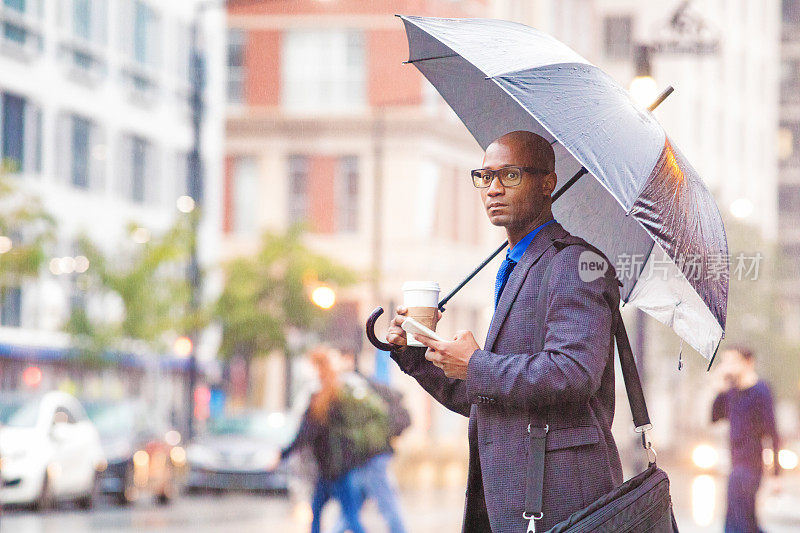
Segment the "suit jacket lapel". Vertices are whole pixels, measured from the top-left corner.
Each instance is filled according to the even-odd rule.
[[[515,267],[510,276],[502,293],[491,322],[484,348],[487,352],[492,350],[498,334],[521,288],[529,270],[540,258],[547,249],[552,245],[554,240],[560,239],[569,234],[557,221],[543,228],[536,235],[520,261]]]

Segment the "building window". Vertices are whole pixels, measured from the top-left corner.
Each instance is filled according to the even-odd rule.
[[[145,202],[145,185],[146,173],[147,151],[147,142],[137,136],[131,139],[131,199],[136,202],[141,203]]]
[[[72,12],[73,16],[73,35],[88,40],[92,40],[91,7],[91,0],[73,0],[73,8]]]
[[[156,35],[155,35],[157,20],[155,13],[150,6],[140,1],[135,1],[134,6],[133,37],[133,58],[140,64],[147,65],[155,63],[155,47]]]
[[[123,73],[134,89],[139,92],[152,92],[158,82],[155,69],[161,61],[160,46],[161,19],[154,9],[145,2],[138,0],[130,0],[120,5],[120,23],[122,30],[121,42],[123,54],[127,57],[127,61],[123,66]]]
[[[800,244],[794,243],[786,243],[781,246],[783,258],[784,270],[787,275],[787,277],[795,279],[800,276]]]
[[[62,42],[61,49],[67,61],[72,65],[84,71],[96,70],[100,73],[104,71],[105,59],[105,52],[101,45],[105,43],[107,34],[107,2],[100,0],[64,0],[60,5],[59,17],[64,28],[65,37]]]
[[[42,0],[0,0],[0,34],[4,40],[17,46],[36,52],[41,51],[41,24]]]
[[[73,186],[85,189],[89,187],[90,178],[90,152],[92,123],[88,120],[82,117],[72,116],[72,149],[71,182]]]
[[[782,61],[781,66],[781,96],[784,101],[797,101],[800,97],[800,60],[791,58],[787,58]]]
[[[358,230],[359,212],[359,183],[358,160],[357,156],[346,156],[339,159],[336,178],[337,179],[336,188],[336,229],[340,232],[355,232]]]
[[[247,235],[255,233],[257,229],[257,217],[258,179],[258,167],[257,158],[250,156],[244,156],[234,158],[231,197],[232,201],[232,215],[231,219],[233,232],[238,234]]]
[[[245,72],[245,54],[246,32],[240,29],[230,29],[228,33],[227,56],[227,97],[229,103],[244,103]]]
[[[4,94],[2,99],[3,139],[2,147],[3,149],[3,161],[13,170],[21,170],[24,159],[25,99],[21,97],[9,94]]]
[[[282,102],[287,109],[301,111],[338,111],[358,109],[366,104],[365,41],[363,32],[355,30],[325,30],[293,29],[285,33],[282,61]]]
[[[24,24],[19,24],[9,21],[5,21],[3,27],[3,34],[5,39],[20,44],[25,44],[26,41],[27,31]],[[26,12],[26,0],[3,0],[4,9],[15,11],[23,16]]]
[[[778,204],[780,213],[800,217],[800,184],[780,184],[779,189]]]
[[[604,46],[606,57],[613,59],[627,59],[631,57],[632,51],[632,19],[628,16],[612,16],[604,18]]]
[[[8,93],[3,93],[0,99],[0,160],[3,170],[14,173],[19,172],[41,172],[41,111],[37,106],[33,105],[24,97]]]
[[[106,146],[103,141],[100,129],[95,122],[88,118],[77,115],[66,114],[59,117],[58,128],[58,159],[57,166],[64,180],[72,186],[81,189],[87,190],[91,189],[100,190],[103,186],[104,169],[106,154]]]
[[[189,153],[185,152],[179,152],[175,154],[173,163],[174,163],[175,186],[174,191],[174,198],[177,199],[178,197],[187,195],[191,196],[189,184],[190,166]]]
[[[289,157],[289,187],[288,210],[288,220],[289,224],[293,224],[306,221],[308,214],[308,198],[309,164],[308,157],[301,155],[293,155]]]
[[[118,163],[117,173],[120,177],[120,191],[123,197],[136,203],[142,204],[146,203],[150,204],[158,202],[157,186],[159,182],[156,150],[152,144],[144,138],[134,135],[126,135],[121,139],[120,156]]]
[[[174,73],[176,84],[176,93],[178,97],[185,101],[191,97],[192,69],[192,34],[191,29],[187,24],[180,22],[176,22],[173,27],[175,32],[172,56],[175,68]]]
[[[800,25],[800,0],[783,0],[782,4],[783,22],[787,24],[796,25]]]
[[[779,161],[782,166],[788,165],[795,166],[800,158],[800,154],[797,149],[797,143],[800,142],[800,122],[785,122],[780,125],[778,132],[778,151]]]
[[[20,287],[3,287],[0,291],[0,297],[2,300],[0,303],[0,324],[4,326],[15,327],[21,327],[21,322],[22,292]]]

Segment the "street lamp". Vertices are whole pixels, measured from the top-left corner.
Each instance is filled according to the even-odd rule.
[[[311,299],[313,303],[322,309],[327,310],[331,308],[334,305],[336,297],[334,290],[332,288],[323,285],[314,289],[311,294]]]
[[[730,210],[732,215],[737,218],[742,219],[749,217],[753,213],[754,207],[752,201],[746,198],[740,198],[733,201],[730,206]]]
[[[637,45],[634,52],[635,68],[636,74],[630,85],[629,91],[634,101],[640,108],[645,109],[653,102],[658,94],[658,89],[657,84],[652,76],[652,72],[650,60],[651,52],[651,48],[646,45]]]
[[[186,336],[182,336],[177,338],[174,342],[173,346],[173,350],[176,355],[183,358],[188,357],[192,353],[193,349],[193,345],[192,340]]]

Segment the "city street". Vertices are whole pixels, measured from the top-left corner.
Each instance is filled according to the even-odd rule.
[[[182,496],[171,505],[162,507],[143,500],[128,508],[115,507],[104,502],[93,511],[87,512],[67,506],[43,515],[20,509],[6,512],[2,519],[2,530],[16,533],[95,532],[223,532],[250,533],[273,532],[300,533],[308,531],[310,516],[308,506],[285,497],[241,494]],[[722,531],[722,514],[724,510],[724,479],[714,478],[714,488],[710,491],[701,483],[694,483],[698,478],[671,472],[678,524],[682,532]],[[402,494],[408,533],[439,533],[456,532],[460,529],[463,491],[455,488],[420,490]],[[777,496],[761,495],[762,526],[771,533],[798,531],[800,524],[800,502],[797,477],[787,477],[784,494]],[[369,504],[361,515],[369,532],[387,531],[374,505]],[[332,504],[326,510],[323,525],[330,525],[337,512]]]

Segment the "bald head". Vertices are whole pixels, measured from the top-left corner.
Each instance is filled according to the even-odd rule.
[[[501,145],[511,152],[520,165],[534,167],[551,172],[555,172],[555,156],[554,151],[550,143],[542,137],[532,132],[528,131],[518,130],[506,134],[493,141],[486,149],[487,153],[494,148],[500,148],[494,145]]]

